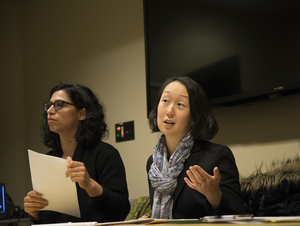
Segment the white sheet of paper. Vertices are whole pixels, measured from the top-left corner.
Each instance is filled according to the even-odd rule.
[[[70,178],[65,176],[65,172],[67,171],[67,160],[65,159],[47,155],[28,150],[29,161],[33,188],[36,191],[42,194],[44,199],[48,200],[48,206],[42,210],[50,210],[55,211],[81,218],[80,217],[80,213],[77,195],[76,184],[72,182]]]

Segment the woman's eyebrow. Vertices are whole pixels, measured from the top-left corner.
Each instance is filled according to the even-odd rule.
[[[51,99],[48,101],[53,103],[57,101],[66,101],[63,99],[56,99],[55,101],[51,101]],[[68,101],[67,100],[67,102],[68,102]]]
[[[187,95],[181,94],[182,97],[189,98]]]
[[[180,96],[187,98],[190,98],[188,96],[184,94],[180,94]],[[171,92],[167,90],[166,89],[163,93],[163,94],[166,93],[170,94]]]

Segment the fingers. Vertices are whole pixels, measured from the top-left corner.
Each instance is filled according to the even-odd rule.
[[[75,178],[79,176],[81,171],[85,171],[85,167],[83,163],[81,163],[83,162],[73,161],[71,157],[67,157],[68,164],[67,167],[68,169],[65,174],[67,178],[68,177],[70,176],[71,180],[73,178]]]
[[[42,198],[42,194],[39,193],[35,191],[32,191],[28,192],[26,197],[24,199],[24,208],[25,212],[26,212],[34,216],[35,215],[37,215],[37,212],[42,209],[46,207],[48,205],[48,201],[46,199]]]
[[[72,178],[81,177],[85,175],[86,169],[84,165],[83,164],[79,164],[79,165],[68,168],[65,174],[67,176],[65,177],[70,177],[72,180]]]
[[[202,179],[207,179],[211,177],[211,175],[210,175],[204,170],[199,166],[198,165],[194,165],[194,171],[192,171],[193,173],[198,174],[199,174],[199,178]]]
[[[42,194],[37,192],[33,190],[27,193],[28,198],[29,197],[31,197],[42,198]]]
[[[72,161],[72,159],[69,155],[67,158],[68,163],[71,163]]]
[[[219,171],[218,167],[215,167],[213,171],[215,179],[220,182],[221,180],[221,175]]]
[[[147,219],[149,218],[145,215],[144,215],[141,217],[137,219]]]
[[[200,166],[196,165],[195,166],[191,166],[187,172],[187,174],[192,182],[197,185],[200,183],[201,183],[205,180],[209,178],[210,174],[209,176]]]
[[[36,202],[25,202],[24,204],[24,208],[25,212],[32,213],[30,212],[38,211],[46,207],[47,205],[48,207],[48,203]]]
[[[186,178],[184,179],[187,184],[192,188],[198,190],[202,185],[206,186],[212,183],[217,183],[219,184],[221,180],[221,175],[218,169],[218,167],[216,167],[213,169],[213,173],[214,175],[212,176],[209,174],[199,166],[197,165],[193,165],[195,166],[190,166],[186,173],[187,173],[188,178]]]
[[[69,176],[72,182],[77,182],[81,188],[85,189],[91,181],[91,179],[88,173],[84,163],[77,161],[73,161],[71,157],[67,157],[68,164],[67,167],[68,168],[65,174],[67,178]]]
[[[81,177],[82,179],[83,173],[79,171],[73,171],[75,172],[71,172],[70,175],[69,175],[73,183],[74,182],[78,182],[80,179]]]
[[[67,166],[68,169],[65,174],[67,178],[68,176],[69,178],[71,171],[69,170],[71,166],[72,161],[73,162],[71,157],[69,155],[67,158],[68,165]]]
[[[199,192],[205,196],[213,208],[214,209],[218,206],[220,202],[222,197],[222,193],[220,189],[220,187],[221,175],[217,166],[213,170],[213,176],[212,176],[205,171],[199,166],[195,165],[188,168],[190,169],[186,172],[189,178],[185,177],[184,179],[187,185],[191,188]]]
[[[196,175],[195,170],[193,167],[190,167],[190,170],[186,170],[188,171],[186,172],[189,178],[189,180],[188,181],[192,183],[192,184],[196,186],[197,185],[200,183],[201,183],[201,179],[202,179],[200,175],[198,175],[200,174]]]
[[[33,190],[33,191],[28,192],[26,197],[24,198],[24,202],[32,202],[41,203],[45,205],[48,204],[47,200],[43,198],[42,199],[42,194],[39,193]]]
[[[195,189],[196,189],[196,185],[190,181],[186,176],[184,179],[184,180],[190,188]]]
[[[212,176],[209,174],[199,166],[197,165],[195,165],[194,168],[195,170],[192,170],[193,174],[195,174],[198,180],[201,182],[201,178],[203,180],[207,180],[211,179]],[[220,181],[221,179],[221,175],[219,171],[218,167],[215,167],[213,170],[213,175],[214,173],[213,177],[217,180]],[[193,167],[191,168],[193,169]]]
[[[78,183],[80,187],[85,188],[90,181],[90,178],[85,166],[84,163],[76,161],[72,161],[71,158],[67,160],[69,161],[68,165],[68,168],[65,174],[68,178],[69,176],[72,182],[76,182]]]

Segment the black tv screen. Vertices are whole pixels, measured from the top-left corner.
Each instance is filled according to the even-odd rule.
[[[190,76],[200,84],[206,92],[211,106],[229,106],[275,98],[286,95],[300,93],[300,7],[298,7],[298,0],[190,0],[144,0],[144,15],[145,37],[147,90],[148,115],[152,107],[161,84],[169,77],[178,76]]]

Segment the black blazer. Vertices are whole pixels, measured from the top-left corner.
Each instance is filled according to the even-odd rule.
[[[186,161],[183,169],[178,178],[178,183],[173,195],[173,219],[197,219],[204,216],[211,215],[240,214],[245,213],[244,205],[243,205],[241,197],[238,171],[233,154],[230,149],[226,146],[212,143],[208,141],[203,141],[195,140],[194,146],[189,157]],[[184,181],[184,177],[187,177],[186,171],[187,171],[189,167],[194,165],[198,165],[211,175],[213,175],[213,169],[217,166],[220,172],[221,176],[220,188],[222,192],[222,199],[218,208],[214,211],[204,195],[195,190],[190,188]],[[154,190],[148,177],[149,190],[151,205],[152,207],[153,201]],[[147,172],[149,172],[153,159],[152,154],[147,161]]]

